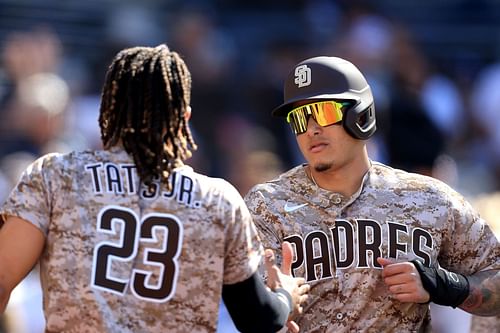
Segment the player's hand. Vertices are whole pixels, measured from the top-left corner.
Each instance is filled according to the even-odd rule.
[[[429,293],[424,288],[421,281],[420,275],[412,262],[394,262],[388,259],[379,257],[377,260],[379,264],[383,266],[383,270],[382,275],[389,290],[397,300],[404,302],[425,303],[429,301],[430,297]]]
[[[291,243],[283,242],[282,247],[282,257],[283,257],[281,269],[276,266],[274,252],[268,249],[265,254],[265,265],[268,276],[267,284],[269,288],[273,290],[280,287],[286,290],[291,295],[293,303],[293,308],[287,326],[290,331],[294,333],[298,332],[299,328],[297,324],[292,320],[302,313],[303,311],[302,305],[307,299],[310,286],[306,284],[304,278],[294,278],[291,273],[291,266],[293,255]]]

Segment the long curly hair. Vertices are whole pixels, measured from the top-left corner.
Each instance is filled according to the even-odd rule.
[[[141,181],[147,184],[158,178],[165,183],[174,168],[180,165],[192,155],[192,151],[197,149],[185,116],[190,104],[191,84],[191,75],[185,63],[178,53],[169,50],[166,44],[155,47],[135,47],[122,50],[116,55],[107,71],[102,91],[99,120],[102,142],[106,150],[121,143],[127,153],[133,157]]]

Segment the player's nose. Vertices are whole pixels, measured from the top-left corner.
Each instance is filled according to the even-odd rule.
[[[322,127],[317,123],[313,117],[309,117],[307,125],[307,129],[306,133],[309,135],[316,135],[320,133],[322,129]]]

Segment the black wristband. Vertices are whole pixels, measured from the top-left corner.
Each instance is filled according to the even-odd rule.
[[[293,309],[293,301],[291,296],[285,289],[281,288],[276,288],[274,291],[280,299],[284,299],[282,297],[284,296],[285,300],[286,299],[288,307],[289,307],[289,313],[291,313]]]
[[[451,306],[454,308],[463,303],[469,294],[469,283],[466,277],[462,274],[450,272],[440,267],[426,267],[420,260],[412,260],[420,275],[423,287],[430,295],[430,301],[440,305]]]

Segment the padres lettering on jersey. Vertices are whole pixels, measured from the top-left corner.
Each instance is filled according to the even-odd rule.
[[[305,265],[306,278],[308,282],[322,279],[333,278],[335,269],[358,268],[382,268],[375,259],[387,253],[390,258],[408,257],[409,252],[421,259],[428,266],[431,262],[431,253],[433,241],[431,234],[425,230],[418,228],[411,229],[404,224],[389,222],[382,224],[374,220],[360,219],[343,220],[337,219],[334,227],[329,229],[329,235],[322,230],[315,230],[303,235],[293,235],[284,237],[284,241],[291,242],[295,248],[295,259],[292,263],[292,270],[295,274],[296,269]],[[389,237],[388,242],[382,242],[383,234]],[[386,249],[382,249],[383,243],[388,245]]]
[[[401,303],[393,298],[387,290],[376,257],[384,257],[399,261],[419,259],[428,264],[438,263],[449,270],[469,275],[476,271],[500,267],[500,251],[497,240],[492,232],[460,195],[443,183],[429,177],[404,172],[373,162],[358,192],[349,198],[320,188],[308,178],[303,165],[293,168],[276,179],[256,186],[246,195],[245,200],[260,234],[264,247],[274,249],[279,255],[282,242],[286,240],[294,245],[293,271],[296,276],[305,277],[312,287],[302,315],[296,320],[303,333],[372,332],[419,332],[429,319],[428,304]]]

